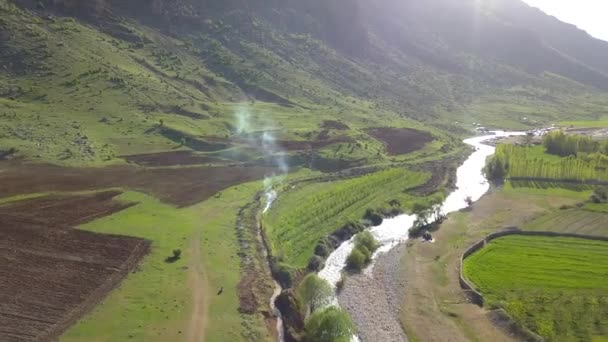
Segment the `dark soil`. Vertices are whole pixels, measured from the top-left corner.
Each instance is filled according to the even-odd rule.
[[[145,154],[122,156],[120,156],[128,161],[128,162],[137,164],[141,166],[154,167],[185,165],[195,165],[211,163],[224,163],[225,161],[219,158],[212,157],[195,154],[191,151],[171,151],[169,152],[165,152]]]
[[[148,169],[130,166],[117,166],[102,168],[69,168],[45,164],[27,164],[6,161],[0,163],[0,197],[6,197],[27,193],[93,190],[107,188],[122,187],[149,194],[165,202],[182,207],[194,204],[205,200],[225,188],[249,181],[260,179],[272,172],[273,168],[267,167],[245,166],[238,166],[170,168],[160,168]]]
[[[113,202],[111,198],[119,192],[107,192],[100,194],[73,196],[53,196],[7,204],[0,207],[0,260],[0,318],[0,340],[8,342],[19,341],[45,341],[54,339],[102,299],[130,272],[134,269],[137,263],[149,250],[150,243],[144,239],[100,234],[77,230],[70,227],[119,210],[130,205]]]
[[[107,191],[86,195],[56,195],[15,202],[0,207],[0,213],[5,213],[9,211],[12,217],[38,221],[50,226],[67,226],[72,227],[95,219],[100,217],[107,216],[135,205],[137,203],[130,203],[114,201],[113,198],[121,194],[121,191]]]
[[[336,137],[332,139],[323,140],[305,141],[293,141],[285,140],[277,141],[277,144],[282,148],[289,151],[308,150],[316,150],[335,143],[350,142],[354,141],[348,137]]]
[[[397,155],[406,154],[421,149],[426,144],[433,141],[433,137],[430,133],[418,130],[407,128],[394,128],[383,127],[379,128],[371,128],[366,130],[366,132],[376,139],[384,143],[385,144],[388,155]]]
[[[340,121],[330,120],[326,120],[321,124],[321,128],[327,129],[344,130],[348,130],[349,128],[350,127]]]
[[[278,148],[289,151],[298,151],[319,149],[335,143],[350,142],[355,141],[351,138],[346,136],[339,136],[331,139],[317,140],[276,140],[275,143]],[[256,149],[260,149],[262,145],[261,139],[252,137],[246,138],[235,138],[231,140],[230,139],[214,137],[205,137],[206,140],[213,142],[222,142],[226,144],[233,142],[239,144],[247,145]]]

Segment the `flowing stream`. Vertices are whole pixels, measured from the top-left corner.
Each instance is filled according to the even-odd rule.
[[[456,188],[445,200],[442,205],[442,213],[447,214],[467,207],[465,199],[470,196],[473,201],[479,200],[489,189],[489,184],[482,171],[488,157],[494,154],[496,148],[482,143],[497,137],[501,137],[526,134],[522,132],[509,132],[497,131],[490,135],[480,136],[464,140],[466,144],[473,146],[476,150],[469,157],[457,170]],[[371,228],[370,231],[381,245],[376,254],[387,252],[397,244],[405,242],[408,238],[408,229],[413,226],[416,219],[416,215],[401,215],[396,217],[384,220],[381,225]],[[345,266],[347,257],[354,247],[353,239],[343,243],[333,252],[328,257],[324,268],[319,272],[319,276],[334,286],[340,280],[342,271]],[[373,263],[366,271],[369,272],[373,267]],[[337,299],[333,302],[337,305]]]

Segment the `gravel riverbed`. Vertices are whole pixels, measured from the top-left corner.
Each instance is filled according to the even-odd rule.
[[[348,276],[344,286],[338,297],[340,305],[347,310],[355,322],[358,329],[357,334],[362,342],[382,341],[387,342],[407,342],[407,338],[404,333],[399,320],[399,313],[405,286],[403,267],[401,261],[406,249],[406,244],[401,244],[387,253],[379,255],[372,270],[366,270],[360,274]]]

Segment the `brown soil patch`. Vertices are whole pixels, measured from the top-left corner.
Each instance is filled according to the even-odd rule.
[[[143,239],[101,234],[73,229],[69,225],[78,224],[122,209],[131,204],[119,204],[111,200],[118,192],[107,192],[100,194],[73,196],[52,196],[8,204],[0,207],[0,285],[0,340],[9,342],[51,340],[58,337],[61,333],[97,303],[129,273],[149,250],[149,242]]]
[[[231,186],[245,182],[263,178],[265,174],[272,172],[273,168],[268,167],[240,166],[169,168],[160,168],[148,169],[130,166],[118,166],[102,168],[69,168],[45,164],[25,164],[2,162],[0,166],[0,183],[3,187],[0,191],[0,197],[6,197],[26,193],[92,190],[106,188],[123,187],[153,195],[163,201],[182,207],[203,201],[221,190]]]
[[[141,166],[152,167],[174,166],[181,165],[195,165],[213,163],[224,163],[224,160],[217,158],[195,154],[191,151],[170,151],[166,152],[121,156],[129,162],[137,164]]]
[[[494,324],[492,312],[471,303],[459,283],[459,260],[464,251],[490,233],[512,226],[520,226],[526,221],[548,210],[548,205],[555,208],[565,204],[573,204],[575,200],[557,197],[551,197],[550,203],[545,196],[521,194],[508,194],[495,189],[476,203],[470,211],[451,214],[434,235],[435,243],[424,243],[419,240],[410,242],[403,260],[406,272],[406,283],[401,315],[401,321],[406,330],[407,335],[422,341],[512,341],[517,340],[509,332]]]
[[[335,137],[332,139],[323,140],[307,141],[289,141],[285,140],[277,141],[278,146],[282,148],[290,151],[307,150],[319,149],[332,144],[339,143],[346,143],[354,141],[348,137]]]
[[[338,136],[330,139],[306,140],[275,140],[274,142],[279,149],[290,151],[297,151],[319,149],[335,143],[354,142],[352,138],[345,136]],[[231,140],[229,139],[214,137],[206,137],[205,140],[216,142],[222,142],[227,144],[231,142],[248,146],[257,149],[261,149],[263,144],[260,138],[235,138]]]
[[[433,141],[433,137],[430,133],[423,131],[407,128],[394,128],[383,127],[379,128],[371,128],[366,130],[366,132],[376,139],[384,143],[388,154],[391,155],[397,155],[406,154],[421,149],[426,144]]]
[[[350,127],[342,122],[333,120],[326,120],[321,124],[321,128],[327,129],[344,130],[348,130],[349,128]]]

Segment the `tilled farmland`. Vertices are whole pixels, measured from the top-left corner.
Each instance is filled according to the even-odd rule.
[[[0,342],[52,340],[57,337],[83,314],[92,308],[130,272],[134,270],[137,263],[149,250],[150,242],[137,238],[100,234],[74,229],[73,226],[123,209],[133,204],[116,202],[111,199],[120,192],[106,192],[97,194],[73,196],[52,196],[6,204],[0,207],[0,288]]]

